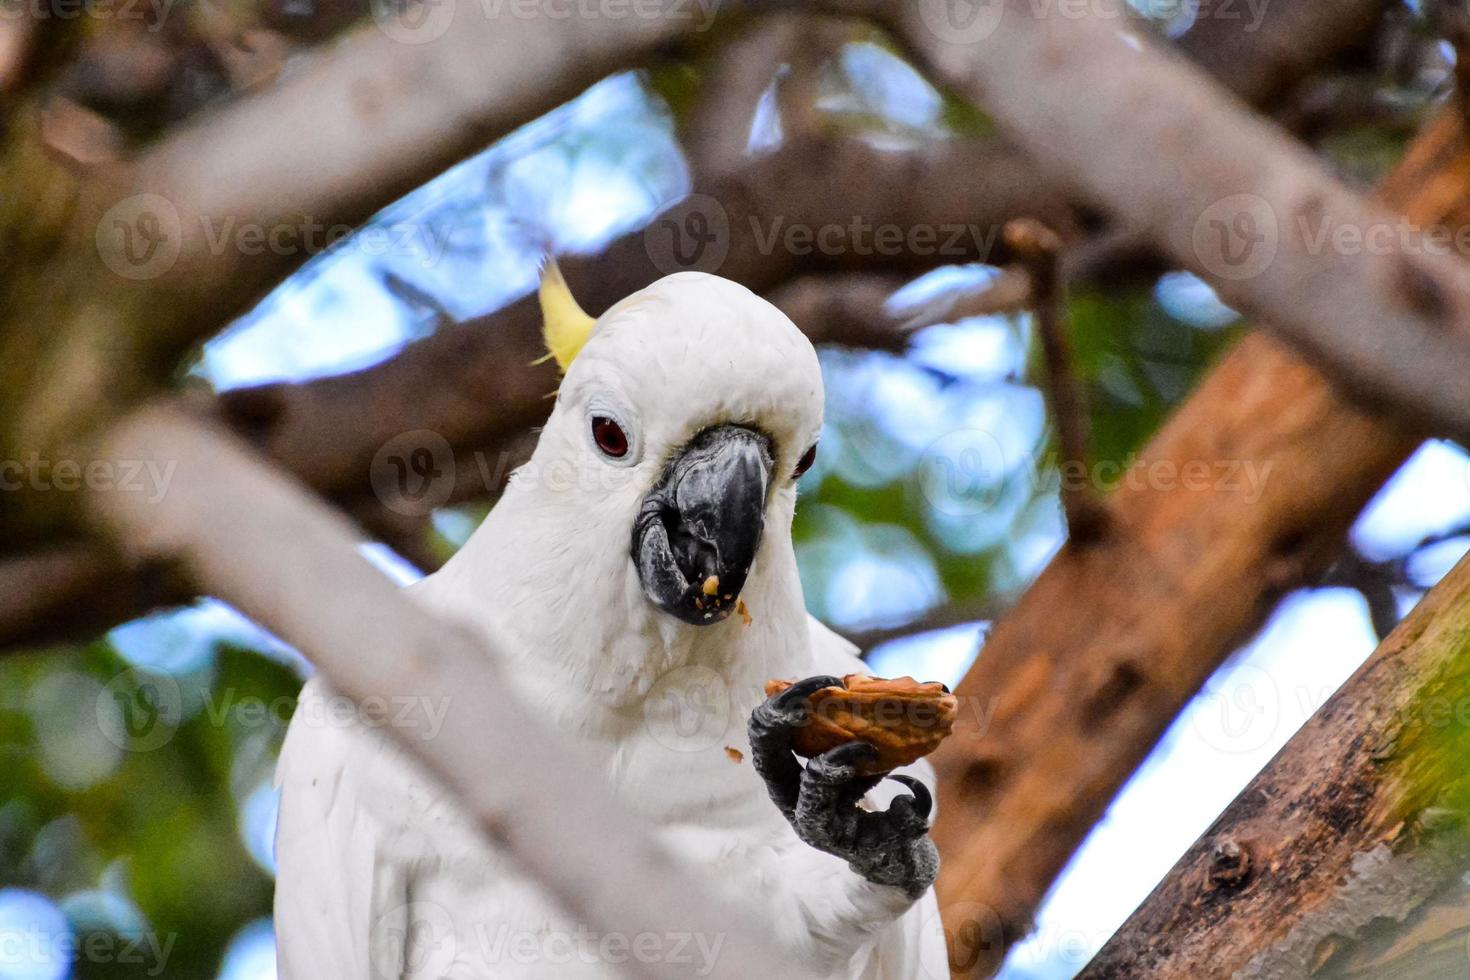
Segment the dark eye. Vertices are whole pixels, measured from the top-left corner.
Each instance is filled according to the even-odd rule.
[[[818,449],[817,444],[814,444],[807,449],[798,462],[793,474],[793,479],[798,479],[804,475],[811,467],[815,461]]]
[[[624,457],[630,448],[626,434],[618,423],[609,417],[595,416],[592,420],[592,432],[596,445],[607,456],[616,459]]]

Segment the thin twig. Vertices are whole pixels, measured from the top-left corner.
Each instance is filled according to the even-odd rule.
[[[1032,286],[1026,273],[1022,268],[1008,267],[980,287],[972,290],[958,290],[945,292],[917,306],[904,322],[904,329],[914,331],[937,324],[957,322],[967,318],[1017,313],[1025,309],[1032,299]]]
[[[1045,389],[1057,435],[1062,475],[1060,495],[1070,532],[1070,540],[1082,546],[1098,539],[1108,526],[1107,509],[1086,481],[1067,478],[1067,474],[1087,468],[1091,453],[1090,420],[1084,396],[1074,368],[1065,318],[1065,291],[1060,268],[1061,240],[1051,229],[1029,218],[1010,222],[1004,229],[1005,239],[1026,268],[1031,288],[1031,306],[1036,330],[1041,339],[1046,365]]]

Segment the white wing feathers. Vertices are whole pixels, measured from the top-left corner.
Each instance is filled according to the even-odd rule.
[[[363,803],[364,793],[353,781],[374,770],[372,760],[350,758],[372,748],[374,741],[351,736],[344,726],[292,725],[278,764],[276,782],[291,788],[283,797],[277,825],[276,850],[280,872],[275,893],[275,918],[279,968],[282,978],[332,978],[336,980],[398,980],[402,972],[407,923],[407,868],[387,852],[399,829],[387,826]],[[303,707],[320,698],[319,681],[311,681],[301,697]]]

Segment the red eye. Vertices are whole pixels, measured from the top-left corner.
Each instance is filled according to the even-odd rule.
[[[818,449],[817,444],[814,444],[807,449],[798,462],[793,475],[793,479],[798,479],[804,475],[811,467],[815,461]]]
[[[616,459],[624,457],[630,448],[626,434],[618,423],[609,417],[597,416],[592,419],[592,432],[596,445],[607,456]]]

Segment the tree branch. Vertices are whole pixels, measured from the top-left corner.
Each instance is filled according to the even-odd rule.
[[[1219,976],[1255,977],[1337,975],[1371,925],[1382,934],[1384,921],[1401,923],[1470,864],[1470,842],[1462,823],[1470,814],[1470,800],[1464,788],[1464,760],[1470,752],[1470,726],[1464,724],[1470,669],[1464,637],[1470,625],[1470,561],[1462,560],[1270,763],[1179,862],[1083,972],[1084,980],[1145,976],[1158,980]],[[1373,976],[1447,976],[1452,974],[1404,972],[1380,962]],[[1289,692],[1259,689],[1253,692],[1266,709]]]
[[[373,372],[229,396],[219,410],[310,485],[348,503],[369,491],[371,459],[388,440],[413,427],[440,432],[459,452],[488,451],[492,466],[509,433],[536,423],[546,407],[538,401],[555,383],[549,372],[525,367],[539,352],[534,304],[523,301],[473,324],[448,329]],[[752,247],[749,219],[797,221],[813,226],[861,217],[906,228],[966,220],[985,235],[1012,216],[1032,215],[1068,223],[1068,211],[1054,192],[1038,187],[1033,166],[1000,139],[952,142],[914,155],[883,153],[845,142],[803,142],[754,163],[747,172],[698,189],[727,204],[736,232],[723,272],[759,289],[770,288],[813,262]],[[658,276],[641,233],[616,242],[605,258],[574,274],[594,309],[609,304]],[[31,616],[49,624],[68,617],[78,631],[105,627],[112,615],[87,615],[99,592],[66,589],[67,576],[58,576],[56,591],[10,609],[15,616],[0,616],[0,626]],[[1271,49],[1284,77],[1295,77],[1354,37],[1336,32],[1300,37],[1273,32]],[[99,373],[115,372],[116,350],[102,326],[78,399],[94,398]],[[280,90],[262,94],[252,106],[292,97],[308,79],[332,69],[330,57]],[[109,593],[139,594],[117,579],[123,570],[105,549],[91,547],[87,561],[111,568]],[[207,330],[209,317],[229,314],[229,288],[209,298],[195,330]],[[19,331],[14,363],[29,361],[33,326],[54,320],[50,312]],[[380,151],[405,154],[405,173],[427,174],[410,161],[416,148],[370,140]],[[224,121],[234,106],[187,137],[196,143],[212,125],[226,133],[243,131],[239,124]],[[1349,12],[1375,6],[1359,0],[1338,0],[1339,24],[1363,24]],[[32,642],[53,634],[45,630],[0,631],[0,636]],[[852,197],[837,205],[826,192],[832,181],[853,187]],[[385,188],[371,201],[358,201],[360,214],[387,202],[398,188]],[[141,596],[167,602],[188,598],[174,590],[147,590]],[[50,391],[51,405],[72,405],[72,385]],[[34,376],[23,375],[11,391],[32,393],[43,388]],[[260,258],[279,272],[305,256]],[[969,174],[986,174],[985,198],[977,199]],[[1268,16],[1298,5],[1319,9],[1320,3],[1277,3]],[[316,181],[314,166],[290,172],[309,183]],[[312,216],[319,220],[348,213],[321,208]],[[187,303],[164,303],[171,314],[190,309]],[[456,472],[477,477],[479,466],[459,466]],[[765,210],[742,204],[763,194]],[[156,315],[158,305],[143,304],[141,317]],[[163,161],[179,151],[165,147],[157,151]],[[47,410],[42,430],[52,427],[56,418]],[[276,167],[272,179],[288,179],[288,171]],[[252,119],[271,115],[257,108],[248,110]],[[835,256],[836,264],[861,257]],[[48,312],[68,307],[48,303]],[[464,495],[477,492],[474,479]],[[1298,21],[1286,17],[1283,30]]]
[[[1065,547],[994,631],[956,694],[997,705],[983,730],[963,716],[956,735],[936,754],[941,800],[935,834],[945,861],[939,892],[951,927],[961,930],[976,908],[991,910],[1003,924],[1005,942],[960,965],[978,975],[998,964],[1004,945],[1023,936],[1039,903],[1071,854],[1183,705],[1286,592],[1319,576],[1340,553],[1343,536],[1360,509],[1416,446],[1420,436],[1345,400],[1322,376],[1264,334],[1254,334],[1227,356],[1156,436],[1107,500],[1113,533],[1089,548]],[[1385,185],[1384,200],[1415,223],[1470,224],[1470,150],[1456,112],[1446,110],[1427,127]]]
[[[610,790],[594,763],[505,693],[499,657],[482,637],[427,613],[356,553],[356,538],[343,519],[231,440],[173,409],[144,408],[108,431],[98,458],[176,463],[168,491],[153,498],[121,488],[88,495],[94,519],[126,547],[151,557],[183,560],[202,588],[224,598],[298,648],[343,692],[357,701],[414,699],[445,708],[441,729],[430,737],[419,724],[387,724],[382,727],[444,780],[493,845],[504,849],[577,920],[596,931],[632,935],[678,931],[724,939],[712,976],[735,980],[757,977],[812,976],[770,945],[769,930],[710,897],[708,888],[657,845],[648,829]],[[687,968],[666,962],[637,964],[637,976],[680,978]]]
[[[1045,358],[1045,390],[1060,453],[1061,484],[1060,497],[1069,530],[1069,539],[1081,547],[1097,539],[1107,528],[1107,512],[1090,483],[1075,478],[1075,472],[1085,471],[1091,461],[1091,425],[1082,390],[1074,371],[1065,317],[1065,288],[1060,258],[1062,242],[1048,227],[1027,218],[1007,224],[1006,237],[1027,272],[1032,313]]]
[[[238,436],[249,440],[300,481],[344,508],[358,523],[426,572],[438,565],[418,535],[433,508],[494,496],[534,447],[534,429],[550,410],[555,373],[532,362],[541,353],[538,313],[530,310],[510,323],[475,330],[449,327],[472,350],[438,342],[357,373],[298,384],[281,384],[234,390],[213,399],[191,399],[192,412],[228,424]],[[65,639],[83,639],[158,606],[185,603],[194,593],[163,566],[135,563],[96,542],[75,541],[0,561],[0,651]],[[858,274],[802,277],[773,290],[770,299],[804,328],[813,342],[896,351],[904,345],[908,329],[884,312],[883,302],[905,281],[896,275]],[[432,441],[440,473],[408,500],[394,494],[384,451],[414,432],[425,447]],[[371,426],[381,441],[374,445],[366,431]],[[407,401],[403,392],[421,393]]]
[[[1227,97],[1198,71],[1146,44],[1130,43],[1109,23],[1094,18],[1034,17],[1024,0],[1006,0],[994,32],[969,44],[953,44],[929,25],[946,23],[945,0],[926,0],[900,12],[907,38],[937,75],[974,99],[983,99],[1009,131],[1131,226],[1148,231],[1163,251],[1208,280],[1230,304],[1266,318],[1274,329],[1325,367],[1348,392],[1465,438],[1470,432],[1470,289],[1470,268],[1413,234],[1391,250],[1376,244],[1404,227],[1391,213],[1361,201],[1307,151]],[[1083,103],[1073,96],[1084,89],[1091,97]],[[1341,244],[1356,235],[1357,247]]]
[[[705,27],[695,9],[671,0],[625,17],[492,16],[476,0],[452,0],[421,10],[422,22],[379,19],[317,56],[282,82],[186,128],[136,159],[89,173],[70,221],[70,271],[58,282],[55,266],[36,270],[35,298],[48,315],[24,308],[6,311],[15,335],[0,351],[0,359],[25,362],[31,374],[27,385],[4,385],[11,444],[27,450],[76,439],[147,395],[188,349],[235,316],[285,273],[331,242],[330,228],[351,227],[465,156],[577,94],[595,81],[674,37]],[[271,247],[237,247],[230,230],[257,227]]]

